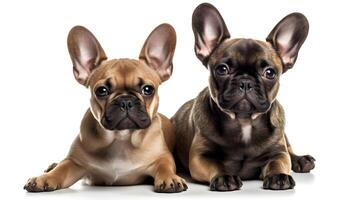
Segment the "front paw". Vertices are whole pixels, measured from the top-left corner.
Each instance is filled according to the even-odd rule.
[[[44,192],[53,191],[59,189],[60,189],[61,186],[60,185],[56,179],[49,176],[45,174],[46,175],[44,175],[37,177],[30,178],[25,185],[24,188],[26,190],[29,192]]]
[[[278,190],[283,190],[290,189],[294,188],[295,184],[295,182],[291,176],[286,174],[274,174],[264,178],[263,188],[265,189]]]
[[[154,189],[155,192],[164,193],[176,193],[180,192],[185,191],[188,189],[186,181],[180,177],[174,174],[174,175],[163,177],[157,177],[155,178]]]
[[[239,176],[227,175],[218,175],[211,180],[210,186],[210,190],[213,191],[228,191],[239,190],[242,186],[242,182]]]
[[[312,156],[308,155],[303,155],[305,156],[296,156],[293,158],[292,159],[292,169],[294,172],[301,173],[307,173],[314,169],[315,165],[315,160]]]

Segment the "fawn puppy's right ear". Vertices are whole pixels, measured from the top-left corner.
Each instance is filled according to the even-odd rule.
[[[89,30],[82,26],[76,26],[71,29],[68,35],[67,41],[68,49],[73,65],[73,73],[77,81],[82,85],[87,86],[88,78],[92,71],[99,66],[102,61],[107,59],[106,55],[103,49],[98,41],[95,37]]]

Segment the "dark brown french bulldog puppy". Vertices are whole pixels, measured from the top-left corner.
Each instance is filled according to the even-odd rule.
[[[284,112],[282,107],[275,98],[278,92],[280,76],[294,65],[300,48],[307,36],[309,27],[307,19],[301,13],[293,13],[287,16],[279,22],[264,41],[249,39],[230,39],[230,35],[223,19],[217,9],[211,5],[206,3],[198,6],[193,14],[192,24],[195,37],[195,51],[197,56],[210,73],[208,86],[196,98],[189,101],[182,106],[172,118],[173,123],[176,129],[176,151],[178,158],[196,181],[210,183],[210,190],[219,191],[228,191],[240,189],[242,185],[241,179],[264,179],[263,188],[277,190],[291,189],[296,184],[290,174],[292,169],[296,172],[308,172],[314,168],[314,158],[308,155],[304,156],[298,156],[293,153],[284,132]]]
[[[89,185],[132,185],[141,183],[148,177],[154,177],[154,191],[159,192],[180,192],[187,189],[185,181],[177,175],[174,160],[171,151],[174,145],[174,132],[171,122],[164,116],[157,112],[159,99],[158,92],[159,85],[170,77],[173,67],[172,63],[176,42],[176,36],[174,28],[167,24],[162,24],[153,30],[145,42],[138,59],[116,59],[108,60],[101,46],[92,33],[82,26],[75,26],[68,35],[68,48],[73,64],[73,70],[76,80],[89,89],[91,93],[90,106],[82,121],[79,135],[74,141],[67,157],[61,162],[50,166],[43,175],[29,179],[24,188],[30,192],[36,192],[51,191],[69,187],[83,177]]]

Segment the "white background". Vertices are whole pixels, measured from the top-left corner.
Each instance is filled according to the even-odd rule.
[[[19,1],[13,0],[0,2],[0,150],[1,156],[0,173],[0,199],[10,198],[15,199],[107,199],[172,197],[185,198],[233,198],[237,199],[284,198],[292,199],[337,197],[348,198],[357,197],[354,193],[356,174],[355,170],[356,162],[356,77],[357,73],[356,40],[356,7],[352,1],[309,1],[305,0],[257,1],[253,0],[211,1],[221,13],[233,37],[245,37],[263,40],[279,20],[291,12],[298,11],[306,15],[310,23],[310,33],[300,52],[294,68],[283,75],[278,99],[285,108],[287,120],[286,131],[295,150],[298,154],[309,153],[316,158],[316,167],[311,174],[293,174],[297,185],[294,190],[279,192],[265,191],[261,189],[262,181],[245,181],[241,191],[222,193],[209,192],[208,187],[191,183],[187,192],[174,195],[152,193],[152,186],[110,187],[95,187],[83,186],[79,183],[69,189],[51,193],[30,194],[21,189],[29,177],[39,175],[50,163],[61,160],[66,154],[72,141],[78,132],[80,121],[89,104],[89,92],[75,81],[66,45],[67,32],[75,25],[84,25],[93,32],[101,43],[109,58],[136,58],[144,41],[153,28],[164,22],[172,23],[177,32],[178,40],[174,61],[174,72],[172,77],[160,87],[160,112],[171,117],[184,102],[196,96],[207,84],[207,72],[194,55],[193,46],[193,34],[191,28],[191,16],[194,8],[203,1],[132,1]]]

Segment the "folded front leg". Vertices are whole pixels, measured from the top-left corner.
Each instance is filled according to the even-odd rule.
[[[182,178],[176,175],[176,168],[174,160],[171,154],[169,152],[162,155],[154,162],[153,166],[150,167],[150,174],[154,179],[154,190],[155,192],[166,193],[175,193],[185,191],[188,189],[186,181]]]
[[[201,182],[205,182],[210,184],[210,191],[229,191],[238,190],[242,187],[242,182],[239,176],[232,174],[226,174],[218,163],[219,162],[207,158],[203,156],[200,150],[199,145],[192,145],[190,152],[189,165],[189,170],[191,175],[194,180]]]
[[[40,176],[31,178],[28,180],[24,187],[28,192],[41,192],[52,191],[69,187],[83,177],[86,171],[86,170],[69,159],[66,159],[59,163],[52,169]]]

